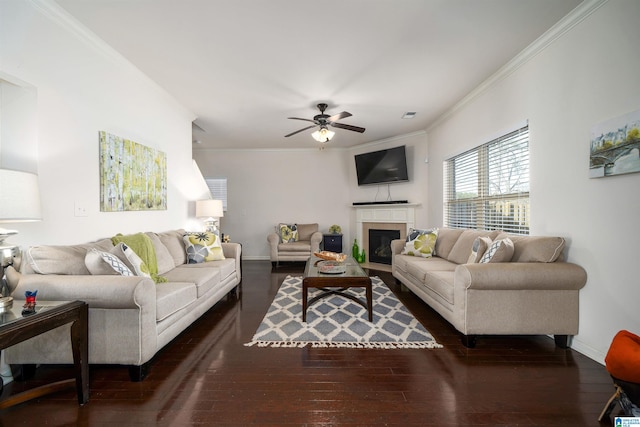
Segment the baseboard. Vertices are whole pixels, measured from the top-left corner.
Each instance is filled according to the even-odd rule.
[[[605,365],[604,361],[606,354],[605,354],[582,342],[575,335],[572,339],[570,347],[574,350],[599,363]]]

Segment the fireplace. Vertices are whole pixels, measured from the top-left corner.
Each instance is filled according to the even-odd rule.
[[[369,229],[368,236],[368,247],[369,261],[371,262],[392,265],[392,254],[390,245],[391,241],[400,238],[400,230]]]
[[[420,204],[408,204],[388,205],[383,204],[377,205],[354,206],[356,214],[356,236],[359,246],[367,251],[365,266],[379,269],[383,271],[391,271],[391,258],[383,263],[371,258],[375,251],[370,249],[369,238],[369,229],[384,230],[393,230],[399,232],[399,239],[405,239],[408,230],[415,227],[415,207]]]

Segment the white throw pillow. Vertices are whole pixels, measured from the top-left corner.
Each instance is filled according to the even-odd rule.
[[[98,250],[95,248],[91,248],[87,253],[85,257],[85,265],[92,275],[113,275],[132,276],[134,275],[124,262],[115,255],[111,253]]]
[[[487,237],[477,237],[474,241],[472,246],[472,250],[467,263],[479,263],[487,250],[490,246],[492,242],[491,238]]]
[[[514,250],[514,245],[512,241],[507,236],[507,238],[496,240],[492,243],[482,257],[479,263],[488,263],[509,262],[513,256]]]

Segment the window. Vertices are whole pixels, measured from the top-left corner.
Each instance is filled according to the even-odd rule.
[[[530,207],[529,202],[529,134],[528,125],[476,148],[444,161],[444,226],[454,228],[468,228],[484,230],[503,230],[510,233],[521,234],[529,234]]]
[[[205,181],[208,187],[212,197],[214,199],[223,201],[223,211],[227,211],[227,178],[205,178]]]

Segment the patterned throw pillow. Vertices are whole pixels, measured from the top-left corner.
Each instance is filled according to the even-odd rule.
[[[134,275],[124,262],[121,261],[116,255],[93,248],[87,252],[85,259],[85,264],[92,275],[114,275],[118,274],[124,276],[134,276]]]
[[[298,241],[298,232],[296,224],[284,224],[282,223],[278,225],[278,229],[277,231],[280,237],[282,243],[286,243]]]
[[[183,240],[185,245],[187,256],[187,263],[192,264],[225,259],[220,239],[216,234],[209,232],[191,232],[183,234]]]
[[[496,240],[491,244],[480,260],[480,263],[488,263],[509,262],[513,256],[514,250],[514,245],[511,239],[507,238]]]
[[[485,253],[491,244],[492,242],[491,238],[487,237],[477,237],[474,241],[472,246],[472,250],[467,263],[479,263]]]
[[[152,278],[148,267],[145,263],[132,249],[122,242],[115,247],[120,249],[124,255],[129,267],[135,274],[137,276]]]
[[[416,256],[428,258],[435,255],[435,245],[437,238],[438,228],[424,230],[416,229],[410,229],[406,239],[406,243],[401,253],[405,255]]]

